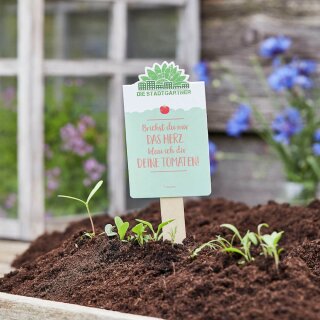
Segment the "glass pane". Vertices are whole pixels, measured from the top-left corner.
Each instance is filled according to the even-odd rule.
[[[0,188],[0,217],[6,217],[13,218],[17,216],[17,192],[18,188],[17,183],[17,109],[16,86],[16,78],[0,78],[0,117],[1,121],[0,130],[0,181],[1,181]]]
[[[12,58],[17,56],[17,0],[0,0],[0,31],[1,29],[0,36],[0,58]]]
[[[46,82],[45,117],[45,136],[46,210],[47,216],[58,216],[70,214],[82,213],[86,211],[82,204],[72,200],[57,198],[58,194],[71,195],[82,199],[86,199],[91,189],[101,178],[104,182],[102,188],[97,192],[92,201],[91,208],[92,212],[101,212],[106,210],[108,204],[106,176],[107,136],[107,114],[108,78],[48,78]]]
[[[46,1],[45,32],[45,56],[48,58],[63,58],[70,59],[93,58],[106,58],[108,55],[108,48],[109,28],[110,16],[107,3],[96,1],[77,1],[73,2],[67,1],[52,1]]]
[[[128,44],[127,46],[128,50],[127,54],[129,58],[175,58],[176,54],[178,19],[178,9],[175,7],[165,7],[160,9],[130,9],[128,17]]]

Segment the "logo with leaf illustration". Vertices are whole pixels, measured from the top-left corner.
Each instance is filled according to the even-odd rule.
[[[184,70],[179,68],[180,67],[173,62],[168,63],[164,62],[160,65],[155,63],[152,68],[145,67],[145,74],[139,75],[138,90],[148,90],[171,89],[182,89],[189,88],[189,83],[188,81],[189,75],[186,75]]]

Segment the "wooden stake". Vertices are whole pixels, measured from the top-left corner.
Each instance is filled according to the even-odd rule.
[[[185,221],[184,212],[184,208],[183,197],[177,198],[160,198],[161,216],[163,222],[167,221],[174,218],[174,221],[168,225],[163,228],[163,240],[167,240],[171,241],[171,235],[173,231],[175,233],[175,237],[174,242],[177,243],[181,243],[186,237]]]

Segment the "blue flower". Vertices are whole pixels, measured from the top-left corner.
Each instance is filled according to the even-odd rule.
[[[261,43],[260,50],[260,55],[263,57],[268,58],[272,58],[279,54],[281,54],[287,51],[290,47],[292,42],[290,38],[283,36],[274,36],[276,37],[272,37],[268,38]]]
[[[210,168],[210,172],[212,176],[216,171],[217,169],[217,165],[218,163],[216,157],[217,149],[216,145],[211,141],[209,141],[209,152]]]
[[[295,81],[298,75],[298,73],[297,69],[292,67],[289,65],[285,65],[276,69],[268,78],[268,82],[271,88],[276,91],[281,91],[287,89],[291,89],[295,86]]]
[[[201,81],[205,81],[203,82],[208,83],[210,79],[209,78],[209,70],[208,65],[207,63],[202,61],[202,62],[197,63],[194,68],[194,71],[196,75],[198,80]]]
[[[299,86],[304,89],[310,89],[313,85],[313,81],[305,74],[301,72],[298,68],[291,64],[287,64],[280,67],[275,70],[268,78],[268,82],[271,88],[276,91],[279,92],[287,89],[290,90],[295,86]]]
[[[296,68],[300,76],[301,75],[308,76],[316,72],[317,66],[316,62],[312,60],[305,60],[295,59],[289,64],[294,68]]]
[[[249,129],[250,125],[251,111],[250,107],[244,104],[241,104],[233,115],[229,120],[227,123],[226,128],[227,134],[230,136],[239,137],[241,133]]]
[[[297,109],[292,107],[288,107],[275,118],[272,123],[272,130],[275,132],[273,137],[275,141],[281,143],[286,144],[290,144],[290,138],[294,135],[300,132],[303,128],[303,122],[300,113]]]
[[[316,156],[320,156],[320,143],[314,143],[312,148],[313,152]]]
[[[268,82],[271,88],[277,92],[285,90],[291,90],[294,86],[298,86],[304,89],[309,89],[313,87],[313,81],[308,77],[316,71],[316,63],[311,60],[302,60],[294,59],[291,63],[277,67],[276,67],[274,71],[268,78]]]
[[[320,129],[317,129],[314,134],[314,139],[316,142],[320,142]]]

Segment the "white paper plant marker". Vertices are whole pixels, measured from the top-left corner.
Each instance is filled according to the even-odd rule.
[[[161,216],[163,222],[172,219],[176,220],[164,227],[164,239],[173,240],[177,243],[181,243],[186,236],[183,197],[209,195],[211,191],[207,120],[204,82],[188,82],[189,76],[173,62],[164,62],[160,65],[156,63],[151,68],[145,67],[145,73],[139,76],[139,81],[131,85],[123,85],[125,119],[129,176],[130,196],[134,198],[150,198],[159,197],[161,205]]]

